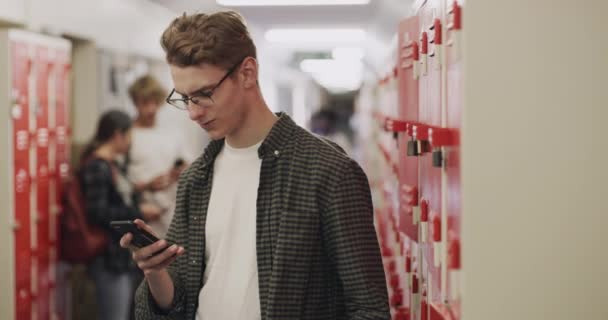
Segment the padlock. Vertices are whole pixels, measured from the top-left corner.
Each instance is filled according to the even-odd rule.
[[[418,155],[420,155],[424,153],[427,153],[431,151],[431,146],[428,140],[420,140],[419,143]]]
[[[419,151],[419,141],[413,140],[409,140],[407,146],[407,155],[410,156],[417,156],[420,154]]]
[[[432,154],[432,162],[434,167],[441,168],[443,165],[443,155],[441,149],[435,149]]]

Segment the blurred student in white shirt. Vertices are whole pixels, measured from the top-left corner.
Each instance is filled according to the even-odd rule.
[[[136,189],[142,193],[143,201],[152,203],[160,208],[162,213],[159,219],[148,222],[159,237],[164,238],[172,219],[174,208],[177,180],[181,172],[191,160],[192,156],[188,155],[185,145],[185,141],[182,132],[167,129],[158,125],[157,116],[158,112],[164,104],[167,92],[154,77],[147,75],[137,79],[129,88],[129,94],[137,110],[137,115],[135,119],[132,131],[132,141],[131,148],[127,157],[127,170],[129,178],[135,183]]]

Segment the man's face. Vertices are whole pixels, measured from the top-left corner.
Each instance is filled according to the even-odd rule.
[[[155,120],[157,114],[161,106],[155,99],[147,98],[149,99],[141,98],[137,100],[135,105],[138,112],[138,119],[145,124],[153,124]]]
[[[245,116],[245,109],[243,105],[244,91],[241,87],[238,75],[238,66],[230,77],[225,79],[212,93],[211,98],[199,98],[197,104],[190,102],[188,108],[190,118],[198,124],[215,140],[223,138],[235,132],[240,126]],[[208,64],[197,66],[182,67],[171,65],[170,67],[175,89],[175,96],[181,98],[185,96],[198,96],[202,93],[208,94],[226,74],[227,70]]]

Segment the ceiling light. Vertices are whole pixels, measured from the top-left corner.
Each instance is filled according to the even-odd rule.
[[[350,59],[358,60],[362,60],[365,54],[363,48],[357,47],[337,47],[339,48],[334,48],[332,51],[332,55],[333,59],[339,60]]]
[[[333,93],[338,93],[342,92],[358,90],[361,86],[362,82],[361,78],[348,76],[337,74],[313,74],[312,76],[315,81],[320,85],[325,88],[329,91]]]
[[[330,91],[334,92],[349,91],[358,89],[361,85],[362,80],[363,68],[361,61],[357,60],[344,60],[322,59],[305,59],[300,64],[300,69],[305,72],[310,74],[315,81]]]
[[[315,6],[330,5],[364,5],[369,4],[370,0],[217,0],[217,4],[225,6],[310,6],[317,5]]]
[[[280,43],[302,44],[309,43],[360,43],[364,41],[366,37],[366,32],[362,29],[354,28],[352,29],[270,29],[265,33],[265,37],[269,42]]]

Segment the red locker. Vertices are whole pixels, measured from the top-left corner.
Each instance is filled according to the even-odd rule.
[[[0,134],[0,139],[6,139],[11,142],[12,158],[4,169],[12,179],[11,185],[3,186],[11,192],[6,208],[13,210],[10,221],[14,246],[7,256],[14,269],[13,305],[7,310],[0,310],[1,317],[9,319],[4,315],[10,315],[16,319],[62,319],[61,314],[54,308],[56,297],[54,291],[58,284],[56,274],[57,256],[56,251],[58,219],[55,215],[60,192],[59,178],[67,175],[67,164],[69,159],[68,100],[69,93],[68,78],[71,51],[69,41],[62,39],[57,39],[20,30],[4,30],[0,41],[6,44],[1,46],[8,53],[7,66],[8,73],[0,74],[7,79],[10,86],[8,95],[10,118],[3,126],[11,128],[4,137]]]
[[[442,190],[442,172],[433,166],[433,154],[429,144],[429,138],[428,134],[429,128],[442,127],[442,90],[443,22],[443,3],[439,0],[430,0],[425,2],[418,12],[420,19],[419,37],[420,45],[420,72],[419,97],[420,101],[419,108],[419,125],[414,126],[414,134],[417,140],[422,141],[422,153],[419,158],[420,174],[420,196],[428,202],[427,222],[423,225],[427,229],[423,233],[426,238],[422,248],[424,254],[423,273],[424,286],[427,290],[427,296],[426,300],[430,306],[443,303],[442,296],[442,286],[441,267],[436,264],[436,257],[441,257],[440,245],[435,245],[437,239],[441,244],[441,236]]]
[[[446,198],[448,222],[447,229],[447,249],[448,253],[447,270],[447,297],[454,319],[460,319],[461,265],[460,261],[461,217],[462,213],[460,169],[460,130],[462,122],[461,117],[464,101],[462,84],[463,80],[463,67],[461,50],[462,10],[463,1],[447,0],[446,5],[447,10],[446,41],[447,78],[446,85],[446,91],[447,99],[446,103],[447,115],[446,124],[450,128],[455,140],[451,147],[446,148],[446,155],[447,193]]]
[[[69,134],[68,126],[69,86],[70,54],[69,50],[57,49],[55,53],[56,58],[53,64],[52,87],[55,91],[55,99],[52,104],[54,119],[51,130],[51,154],[53,155],[51,164],[52,172],[52,189],[51,200],[53,209],[50,221],[51,259],[51,277],[50,290],[51,301],[56,301],[51,306],[51,314],[55,315],[57,319],[65,319],[67,315],[67,301],[65,296],[67,292],[64,270],[58,267],[59,259],[57,247],[60,243],[60,228],[61,198],[63,184],[69,173]]]
[[[49,165],[49,142],[50,138],[49,131],[49,78],[51,66],[51,61],[49,55],[50,49],[39,45],[36,49],[36,59],[34,63],[36,66],[36,93],[38,102],[36,106],[36,123],[37,127],[36,132],[36,174],[37,178],[36,185],[37,206],[36,219],[36,224],[37,240],[36,247],[37,269],[37,296],[36,300],[37,312],[39,319],[46,319],[50,318],[50,313],[49,309],[50,305],[49,296],[50,274],[50,238],[49,234],[50,228],[50,207],[51,203],[49,197],[50,178]]]
[[[419,18],[415,16],[404,20],[399,24],[398,49],[399,109],[399,118],[410,124],[418,121],[418,93],[417,66],[419,58],[417,35],[417,31],[419,27]],[[401,134],[399,138],[399,166],[400,202],[399,229],[411,239],[417,241],[418,237],[417,213],[418,205],[418,191],[419,187],[418,178],[418,159],[407,155],[408,142],[411,138],[406,134]]]
[[[15,196],[14,200],[15,218],[14,234],[15,238],[15,271],[16,283],[15,292],[16,314],[19,319],[29,319],[30,315],[31,295],[31,255],[30,236],[31,238],[29,211],[30,211],[30,180],[27,167],[21,167],[15,166],[14,183]]]
[[[13,132],[13,143],[14,167],[13,175],[14,204],[15,274],[15,312],[17,319],[31,319],[31,261],[30,196],[29,153],[30,149],[29,118],[28,76],[30,72],[31,62],[28,56],[28,44],[20,41],[13,41],[10,43],[12,70],[12,106],[11,112]]]
[[[51,129],[51,146],[53,157],[51,164],[51,170],[53,181],[53,195],[51,199],[54,211],[51,217],[51,243],[55,244],[59,242],[59,217],[58,215],[61,211],[61,198],[63,182],[67,179],[69,172],[69,148],[68,115],[67,111],[69,100],[66,93],[69,91],[69,79],[68,75],[69,67],[69,57],[67,52],[57,51],[57,61],[52,68],[54,69],[52,80],[56,98],[53,105],[54,123]]]

